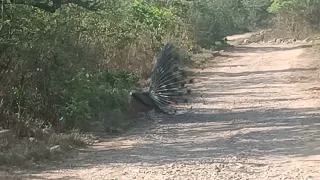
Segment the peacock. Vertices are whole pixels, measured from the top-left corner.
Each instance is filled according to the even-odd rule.
[[[131,98],[131,104],[133,108],[136,112],[142,112],[146,113],[152,110],[155,110],[155,112],[163,113],[168,115],[172,115],[177,113],[177,109],[178,108],[174,107],[180,103],[187,103],[186,94],[187,90],[185,86],[186,82],[186,76],[182,64],[181,60],[181,56],[177,48],[171,43],[166,43],[161,49],[158,55],[155,60],[155,64],[153,68],[149,87],[146,89],[140,90],[138,91],[134,90],[130,92]]]

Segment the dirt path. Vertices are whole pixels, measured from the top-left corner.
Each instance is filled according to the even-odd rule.
[[[319,84],[314,63],[315,59],[310,56],[301,56],[309,49],[303,48],[297,45],[279,45],[239,46],[231,52],[225,53],[228,58],[217,64],[214,59],[210,61],[197,77],[198,81],[192,86],[196,89],[193,110],[190,114],[177,116],[172,119],[159,118],[157,123],[151,127],[138,129],[121,138],[110,140],[96,144],[92,148],[83,150],[77,158],[69,160],[58,167],[26,176],[22,179],[27,179],[104,180],[116,179],[123,180],[144,179],[148,180],[177,179],[185,180],[204,179],[216,180],[257,179],[320,179],[320,102],[316,90]]]

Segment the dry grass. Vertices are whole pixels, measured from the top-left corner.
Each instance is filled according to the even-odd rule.
[[[78,131],[74,131],[67,133],[63,133],[59,134],[52,132],[46,132],[46,130],[42,131],[47,134],[45,139],[40,139],[36,137],[25,137],[21,138],[10,132],[5,137],[1,138],[0,151],[0,165],[11,166],[30,166],[30,164],[40,162],[46,160],[56,160],[62,157],[70,152],[74,149],[80,147],[84,147],[92,142],[93,138],[88,135],[79,133]]]
[[[313,50],[316,52],[320,53],[320,39],[315,39],[313,42]],[[320,38],[320,35],[319,36]]]

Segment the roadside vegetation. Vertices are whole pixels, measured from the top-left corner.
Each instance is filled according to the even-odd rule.
[[[178,0],[134,0],[130,1],[120,0],[101,1],[97,0],[76,0],[69,4],[59,0],[35,0],[27,1],[21,0],[11,1],[3,0],[0,17],[0,165],[20,165],[24,162],[55,158],[57,155],[77,147],[82,147],[93,141],[86,132],[120,133],[130,127],[132,120],[129,99],[129,90],[143,87],[150,76],[154,57],[166,42],[171,41],[182,50],[182,56],[191,55],[203,49],[212,49],[219,50],[228,46],[224,38],[229,35],[271,28],[268,39],[285,36],[297,39],[315,38],[320,29],[320,1],[316,0]],[[184,58],[187,66],[189,62],[188,58]]]

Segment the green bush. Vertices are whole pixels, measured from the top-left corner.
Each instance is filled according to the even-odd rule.
[[[268,10],[270,13],[274,14],[276,28],[283,31],[288,34],[288,33],[296,38],[304,38],[309,36],[315,33],[318,33],[320,29],[320,2],[316,0],[271,0],[272,3]]]
[[[66,82],[65,88],[68,89],[63,95],[64,99],[68,99],[66,106],[65,106],[61,115],[69,128],[79,128],[85,130],[86,127],[90,127],[90,122],[100,121],[106,129],[121,126],[121,119],[114,119],[111,114],[114,113],[127,112],[130,108],[128,104],[129,94],[130,88],[137,86],[137,78],[136,74],[118,70],[119,71],[84,72],[80,72],[73,78]],[[60,92],[64,92],[62,88]]]
[[[6,5],[6,13],[1,24],[1,34],[7,35],[1,41],[1,46],[5,47],[1,54],[0,79],[1,83],[1,100],[0,114],[13,121],[4,121],[0,124],[6,127],[16,127],[31,121],[42,126],[62,126],[67,129],[78,128],[82,130],[89,130],[92,123],[100,122],[104,130],[112,131],[122,126],[129,107],[129,90],[138,87],[138,78],[147,78],[151,72],[153,57],[163,43],[174,34],[179,40],[179,32],[173,32],[176,24],[169,10],[157,8],[144,3],[137,3],[133,5],[124,1],[108,1],[103,10],[97,12],[89,11],[73,5],[62,7],[53,13],[48,12],[29,6]]]
[[[68,129],[77,128],[84,130],[90,130],[90,126],[96,125],[107,131],[117,129],[127,122],[125,116],[129,109],[128,98],[130,90],[139,86],[139,80],[145,80],[150,77],[153,64],[153,59],[160,47],[169,41],[181,48],[184,53],[200,47],[222,49],[228,47],[223,38],[228,35],[253,30],[266,22],[270,14],[267,10],[277,15],[300,10],[307,10],[305,17],[317,14],[319,8],[311,8],[311,4],[317,5],[316,1],[304,1],[300,3],[295,0],[280,1],[258,0],[197,0],[193,1],[187,0],[143,0],[125,1],[121,0],[99,1],[91,6],[91,0],[73,4],[56,4],[62,1],[53,0],[56,6],[49,6],[49,1],[34,0],[34,4],[17,5],[4,3],[4,8],[0,20],[0,116],[4,117],[1,123],[4,127],[17,126],[31,122],[40,127],[48,126],[61,127]],[[184,54],[184,60],[188,62],[188,55]],[[42,3],[42,7],[37,6],[37,2]],[[311,21],[317,21],[315,17]]]

